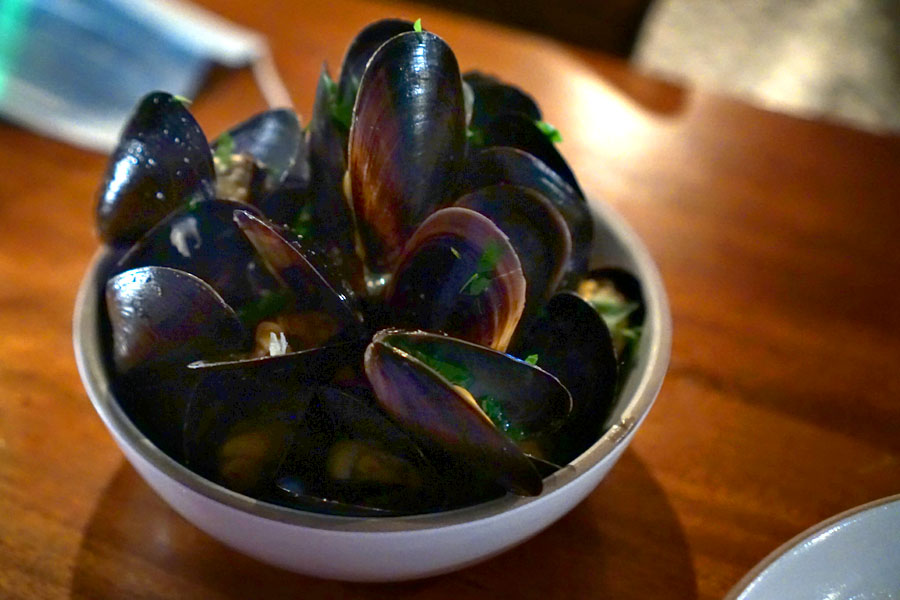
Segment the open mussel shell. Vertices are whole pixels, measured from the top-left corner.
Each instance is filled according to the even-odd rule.
[[[287,385],[282,381],[256,377],[238,370],[214,370],[206,372],[196,385],[188,405],[184,423],[184,455],[187,466],[201,475],[236,491],[246,493],[261,493],[272,488],[276,473],[301,429],[300,424],[309,402],[311,390],[299,386]]]
[[[409,432],[440,472],[445,481],[476,488],[492,482],[519,495],[538,495],[542,489],[542,480],[536,468],[514,441],[499,431],[482,411],[442,376],[414,357],[381,341],[373,341],[366,350],[365,365],[367,375],[375,391],[380,405]]]
[[[645,304],[641,285],[637,278],[629,271],[616,267],[603,267],[589,271],[581,281],[587,284],[584,290],[578,290],[579,294],[586,300],[591,300],[589,290],[595,283],[598,287],[608,283],[619,294],[624,301],[635,304],[635,308],[629,316],[630,325],[639,325],[643,323],[645,312]]]
[[[97,221],[100,234],[104,241],[112,244],[133,242],[174,209],[191,199],[211,199],[214,194],[214,174],[212,158],[206,138],[196,121],[180,101],[167,93],[155,92],[144,97],[123,130],[119,143],[110,156],[106,173],[98,190]]]
[[[332,381],[342,371],[352,373],[361,366],[361,357],[366,345],[362,340],[361,341],[339,342],[319,347],[266,356],[251,356],[244,354],[219,355],[210,359],[202,359],[186,364],[187,368],[201,374],[216,370],[236,370],[258,377],[295,381],[298,385],[324,384]]]
[[[521,113],[535,121],[541,120],[541,111],[532,97],[520,89],[512,85],[504,83],[495,77],[476,71],[469,71],[463,75],[463,81],[471,88],[473,95],[473,106],[470,127],[480,129],[485,127],[497,116],[508,113]]]
[[[386,292],[385,301],[393,316],[391,323],[398,327],[438,331],[501,351],[506,349],[522,315],[525,303],[526,285],[520,261],[506,235],[487,218],[467,208],[452,207],[440,210],[427,219],[409,240]]]
[[[477,152],[469,158],[465,175],[467,189],[471,191],[492,185],[506,184],[530,188],[545,197],[559,212],[567,224],[571,238],[571,251],[567,269],[567,282],[569,277],[580,279],[587,270],[593,239],[593,221],[587,204],[579,194],[554,171],[534,156],[518,148],[495,146]]]
[[[262,112],[239,124],[226,132],[233,142],[233,154],[247,154],[262,167],[265,173],[265,191],[272,191],[283,183],[295,165],[297,158],[305,155],[305,141],[298,116],[292,109],[280,108]],[[217,151],[222,135],[213,142],[212,149]]]
[[[188,204],[174,211],[155,226],[124,255],[117,266],[120,271],[151,265],[169,267],[188,272],[202,279],[211,286],[243,317],[255,311],[255,307],[266,297],[273,298],[284,294],[283,286],[273,277],[233,219],[234,210],[242,210],[257,213],[256,209],[246,204],[222,199]]]
[[[448,204],[456,198],[458,181],[465,156],[466,130],[462,86],[457,61],[447,44],[436,35],[426,32],[410,32],[398,35],[383,44],[371,58],[363,76],[356,99],[350,133],[348,167],[352,200],[359,234],[363,243],[367,266],[376,274],[387,272],[395,265],[403,245],[415,228],[437,208]]]
[[[372,340],[404,352],[437,371],[452,384],[464,388],[478,404],[492,403],[497,411],[495,425],[515,440],[546,434],[558,428],[568,416],[572,408],[572,398],[557,378],[542,369],[509,355],[475,344],[447,336],[428,332],[387,329],[377,333]]]
[[[247,340],[247,335],[235,312],[210,285],[189,273],[165,267],[151,266],[127,271],[111,278],[106,285],[106,303],[113,334],[113,356],[117,370],[124,374],[139,366],[143,370],[157,370],[167,366],[180,365],[202,358],[234,351],[242,347]]]
[[[560,283],[571,254],[572,245],[568,227],[558,210],[541,194],[529,188],[509,185],[495,185],[479,189],[458,199],[455,206],[471,209],[489,218],[508,238],[521,262],[526,284],[526,299],[523,314],[525,318],[538,310],[556,289]]]
[[[323,386],[318,388],[302,420],[301,431],[276,476],[276,493],[272,499],[277,502],[319,512],[352,516],[411,514],[436,510],[443,502],[436,471],[412,439],[378,408],[371,391],[355,390],[351,392],[331,386]]]
[[[580,197],[584,198],[584,194],[568,164],[556,148],[553,142],[549,140],[532,119],[523,114],[511,113],[506,113],[495,118],[481,130],[481,139],[485,147],[502,146],[518,148],[531,154],[537,158],[560,176]]]
[[[271,226],[258,217],[246,211],[236,210],[233,215],[234,221],[255,248],[267,267],[294,295],[296,299],[295,309],[299,311],[319,311],[336,321],[337,328],[346,339],[351,339],[362,330],[362,316],[355,308],[355,297],[349,284],[338,289],[332,286],[298,248],[283,237]]]
[[[573,409],[562,428],[555,435],[543,441],[550,460],[562,464],[568,463],[597,441],[602,433],[605,419],[613,403],[617,381],[617,362],[609,330],[603,320],[592,307],[574,293],[562,292],[552,297],[541,314],[518,339],[516,346],[510,350],[519,357],[537,356],[537,365],[555,376],[572,395]]]
[[[343,58],[338,85],[337,101],[353,106],[358,89],[368,62],[379,47],[390,39],[399,34],[414,31],[414,26],[412,22],[400,19],[383,19],[370,24],[360,31],[351,43]]]

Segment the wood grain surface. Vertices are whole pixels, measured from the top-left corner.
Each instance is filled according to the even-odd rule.
[[[418,18],[452,45],[462,66],[494,72],[532,92],[566,140],[560,146],[590,197],[613,205],[643,237],[659,265],[670,296],[675,326],[671,367],[656,405],[619,463],[588,500],[542,534],[497,558],[454,574],[404,584],[362,585],[316,580],[273,569],[231,551],[185,522],[156,497],[124,460],[85,396],[71,350],[71,312],[78,283],[98,243],[93,228],[94,193],[106,160],[0,123],[0,599],[223,598],[529,598],[718,599],[752,566],[784,541],[820,520],[861,503],[900,492],[900,208],[900,141],[757,110],[701,91],[681,89],[634,74],[625,64],[582,49],[415,5],[336,0],[289,4],[270,0],[205,2],[225,17],[266,33],[298,111],[308,116],[322,60],[336,70],[347,44],[360,26],[383,16]],[[210,136],[265,107],[246,71],[216,75],[192,108]]]

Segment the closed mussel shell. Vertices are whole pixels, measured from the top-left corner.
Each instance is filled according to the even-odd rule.
[[[411,434],[451,487],[480,488],[486,483],[493,482],[518,495],[538,495],[542,489],[542,480],[535,467],[514,441],[499,431],[478,407],[471,403],[441,375],[407,353],[379,341],[373,341],[366,350],[365,365],[367,375],[376,393],[380,405]]]
[[[360,83],[369,60],[379,47],[393,37],[402,33],[414,31],[414,23],[400,19],[383,19],[370,24],[360,31],[351,43],[346,52],[342,62],[337,92],[337,100],[345,105],[353,106]]]
[[[118,145],[110,156],[106,173],[98,190],[97,221],[100,234],[104,241],[115,244],[133,242],[174,209],[191,199],[211,199],[214,194],[214,173],[211,153],[205,136],[194,118],[179,100],[164,92],[154,92],[144,97],[125,126]]]
[[[473,107],[470,128],[481,129],[497,116],[501,114],[512,113],[521,113],[533,120],[541,120],[541,111],[532,97],[517,87],[503,82],[495,77],[476,71],[469,71],[463,75],[463,80],[471,89],[473,93]]]
[[[617,377],[617,363],[609,331],[603,320],[591,306],[574,293],[562,292],[552,297],[542,313],[519,339],[512,352],[519,357],[536,356],[539,367],[556,376],[572,395],[573,409],[564,426],[547,444],[549,459],[562,465],[569,462],[597,441],[602,433],[604,422],[614,399]]]
[[[501,351],[506,349],[524,310],[526,285],[519,260],[507,237],[487,217],[466,208],[452,207],[440,210],[427,219],[409,240],[386,292],[385,301],[393,316],[391,323],[398,327],[438,331]]]
[[[282,464],[276,478],[276,501],[320,512],[358,516],[423,512],[438,509],[442,500],[438,487],[437,473],[412,439],[379,409],[370,390],[346,390],[331,386],[321,386],[316,392],[304,416],[302,427],[303,434],[295,439],[288,457]]]
[[[323,247],[326,255],[342,257],[344,271],[358,293],[362,292],[362,268],[355,250],[355,226],[351,207],[344,193],[343,184],[346,167],[346,157],[347,131],[342,131],[333,113],[334,100],[331,80],[327,73],[327,68],[323,65],[315,97],[312,116],[309,126],[309,155],[311,178],[308,203],[301,214],[295,216],[293,229],[305,239]]]
[[[518,148],[531,154],[537,158],[560,176],[580,197],[584,198],[584,194],[579,185],[570,167],[551,141],[537,126],[533,120],[525,115],[513,113],[506,113],[495,118],[481,130],[482,138],[484,147],[503,146]]]
[[[471,209],[489,218],[508,238],[521,262],[526,283],[526,300],[523,314],[525,319],[539,309],[559,285],[569,260],[572,245],[568,227],[558,210],[541,194],[529,188],[509,185],[496,185],[479,189],[458,199],[454,205]]]
[[[255,377],[239,370],[210,370],[200,379],[189,402],[184,424],[184,455],[188,467],[205,477],[238,492],[249,493],[263,493],[274,488],[275,475],[298,433],[311,393],[309,388],[287,384],[283,381]]]
[[[350,133],[348,165],[352,202],[369,269],[378,275],[389,271],[396,262],[404,243],[415,228],[437,208],[448,204],[456,198],[458,181],[465,156],[465,114],[461,80],[456,58],[443,40],[429,32],[411,32],[398,35],[385,42],[371,58],[361,81],[354,108]]]
[[[568,227],[571,239],[571,249],[566,278],[579,279],[586,273],[593,241],[593,222],[588,206],[582,197],[554,171],[534,156],[521,149],[503,146],[496,146],[481,150],[470,157],[466,170],[466,187],[470,191],[497,184],[507,184],[530,188],[545,197],[560,212]]]

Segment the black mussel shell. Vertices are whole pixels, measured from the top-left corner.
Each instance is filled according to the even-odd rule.
[[[150,266],[122,272],[109,280],[106,287],[106,301],[113,339],[113,355],[117,371],[123,375],[135,369],[158,371],[166,367],[182,366],[192,361],[236,351],[245,346],[248,336],[235,312],[210,285],[194,275],[168,267]]]
[[[184,455],[187,466],[199,474],[238,492],[259,494],[273,488],[276,474],[297,435],[311,395],[311,389],[298,386],[286,385],[284,381],[255,377],[237,369],[229,370],[210,370],[198,381],[188,405],[184,426]]]
[[[354,374],[361,366],[361,358],[366,345],[365,341],[339,342],[319,347],[280,354],[253,357],[245,354],[221,355],[211,360],[198,360],[188,364],[187,368],[201,374],[214,370],[236,370],[255,377],[277,380],[293,381],[298,385],[312,385],[333,382],[334,378],[344,376],[344,372]]]
[[[313,114],[309,127],[309,158],[312,175],[308,203],[295,218],[292,229],[304,238],[322,247],[327,256],[340,256],[344,263],[345,278],[353,283],[357,293],[363,293],[362,267],[355,249],[355,228],[351,207],[344,193],[344,177],[346,170],[347,133],[340,130],[332,113],[333,97],[326,68],[323,64],[314,102]]]
[[[356,390],[352,393],[329,385],[318,389],[303,418],[302,435],[297,436],[286,460],[282,463],[277,476],[275,501],[310,510],[352,516],[419,513],[436,510],[443,502],[436,471],[413,441],[378,408],[371,391]]]
[[[568,227],[560,213],[545,197],[529,188],[509,185],[495,185],[479,189],[458,199],[454,205],[471,209],[489,218],[508,238],[521,262],[526,284],[526,297],[523,319],[527,318],[541,307],[559,285],[570,257],[572,245]]]
[[[392,314],[391,323],[397,327],[438,331],[501,351],[506,349],[524,311],[526,285],[519,260],[507,237],[489,219],[474,211],[465,208],[451,207],[436,212],[424,222],[409,241],[386,291],[385,301]]]
[[[551,298],[541,315],[533,321],[529,329],[519,339],[512,352],[519,357],[536,356],[538,366],[557,377],[572,395],[573,409],[563,428],[546,442],[549,459],[562,465],[568,463],[596,442],[603,432],[604,422],[614,401],[617,379],[617,362],[608,328],[601,317],[577,295],[569,292],[562,292]]]
[[[535,466],[515,443],[495,427],[484,413],[440,375],[411,355],[374,340],[366,350],[365,367],[381,407],[385,410],[410,433],[441,474],[445,481],[455,485],[481,487],[486,483],[495,483],[519,495],[538,495],[542,489],[542,480]]]
[[[554,171],[534,156],[518,148],[496,146],[483,149],[469,158],[466,173],[466,186],[469,191],[497,184],[510,184],[532,189],[544,196],[556,207],[565,220],[571,236],[572,249],[567,270],[570,278],[580,279],[587,270],[593,242],[593,220],[589,209],[584,199]]]
[[[111,154],[104,179],[98,190],[97,222],[100,234],[104,241],[113,244],[135,241],[170,212],[191,199],[211,199],[214,194],[214,172],[212,158],[206,138],[195,119],[179,100],[164,92],[154,92],[144,97],[123,130],[118,146]]]
[[[481,139],[485,147],[502,146],[518,148],[531,154],[537,158],[560,176],[580,197],[584,198],[584,194],[570,168],[553,143],[537,126],[533,120],[522,114],[507,113],[496,117],[481,130]]]
[[[362,79],[354,108],[349,143],[348,164],[352,199],[359,234],[363,243],[367,267],[377,275],[389,271],[396,262],[404,243],[418,225],[438,208],[451,202],[457,197],[457,186],[465,155],[465,116],[461,80],[456,59],[447,44],[436,35],[426,32],[411,32],[395,36],[381,46],[369,62]]]
[[[269,191],[274,190],[283,183],[295,165],[297,158],[305,155],[305,141],[298,116],[293,110],[282,108],[265,111],[254,116],[227,131],[233,143],[233,154],[247,154],[261,165],[265,173],[264,190]],[[222,135],[213,142],[212,149],[216,152]]]
[[[343,58],[337,92],[337,100],[343,104],[352,107],[355,101],[358,89],[368,62],[380,46],[395,36],[404,33],[414,31],[414,23],[400,19],[384,19],[371,23],[358,33],[348,48]]]
[[[482,129],[496,117],[502,114],[511,113],[521,113],[534,121],[538,121],[542,118],[540,110],[533,98],[520,89],[512,85],[504,83],[497,78],[477,71],[469,71],[463,75],[463,81],[469,86],[473,93],[473,102],[472,117],[469,124],[470,128]]]
[[[466,389],[480,406],[489,406],[484,411],[498,428],[516,441],[558,430],[572,409],[572,398],[557,378],[542,369],[509,355],[475,344],[443,335],[425,332],[389,329],[378,332],[372,340],[409,354],[440,374],[452,384]]]
[[[629,271],[616,267],[604,267],[590,271],[577,285],[575,291],[600,314],[610,331],[616,354],[619,360],[620,370],[627,371],[630,367],[640,335],[645,313],[645,306],[640,282]]]
[[[270,225],[247,211],[235,210],[233,217],[236,224],[253,245],[266,266],[296,297],[296,311],[320,311],[336,321],[338,330],[342,339],[355,339],[362,332],[362,316],[356,308],[356,299],[349,284],[338,288],[333,287],[304,255],[298,247],[292,244]]]
[[[149,231],[120,261],[119,269],[124,270],[151,265],[167,266],[188,272],[206,281],[224,298],[227,303],[242,315],[258,304],[263,297],[281,294],[283,288],[269,272],[251,244],[234,222],[234,212],[239,209],[258,214],[257,210],[247,204],[221,200],[189,204],[175,211]]]

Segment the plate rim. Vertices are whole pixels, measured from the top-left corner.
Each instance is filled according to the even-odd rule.
[[[815,524],[799,533],[780,545],[761,560],[736,583],[723,598],[723,600],[739,600],[744,593],[777,561],[788,554],[792,549],[832,528],[836,525],[855,516],[873,509],[896,502],[900,502],[900,493],[877,499],[848,509]]]

